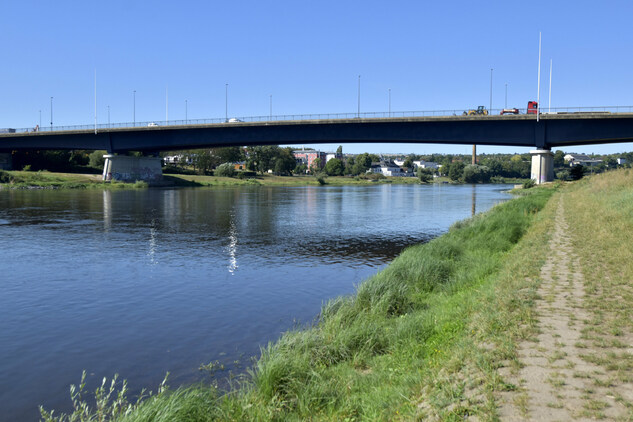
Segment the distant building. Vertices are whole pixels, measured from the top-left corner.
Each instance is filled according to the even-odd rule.
[[[327,153],[321,151],[313,150],[302,150],[304,149],[292,151],[297,163],[304,163],[309,168],[311,168],[315,160],[318,158],[320,159],[320,168],[324,167],[327,161]]]
[[[375,173],[380,173],[386,176],[391,177],[395,177],[399,176],[401,177],[410,175],[403,171],[403,170],[400,166],[396,165],[394,161],[382,161],[380,162],[375,162],[371,164],[370,172]]]
[[[624,158],[617,158],[617,160],[616,160],[618,165],[623,165],[627,163],[627,160]]]
[[[163,157],[164,162],[165,164],[180,165],[191,165],[193,162],[192,158],[188,156],[180,155],[174,155],[172,156],[167,156]]]
[[[236,162],[232,163],[233,166],[235,170],[246,170],[245,161],[239,161],[241,162]]]
[[[582,154],[568,154],[564,156],[564,161],[569,164],[570,167],[573,167],[575,165],[580,165],[589,166],[603,162],[599,159],[594,159],[586,155]]]
[[[422,168],[433,169],[439,169],[440,165],[438,163],[432,162],[426,162],[422,160],[418,161],[413,161],[415,167],[418,168],[418,167]]]

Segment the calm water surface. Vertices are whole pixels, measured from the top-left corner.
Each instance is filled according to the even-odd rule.
[[[154,390],[167,371],[171,371],[169,386],[211,378],[198,370],[201,364],[217,360],[226,365],[226,371],[215,375],[225,378],[230,370],[239,373],[262,346],[293,326],[312,322],[326,299],[354,292],[354,286],[387,264],[408,245],[424,242],[446,231],[451,224],[509,198],[503,185],[458,186],[442,185],[381,185],[334,187],[251,187],[122,191],[0,191],[0,420],[38,420],[37,406],[69,411],[69,384],[79,382],[82,370],[87,370],[90,390],[104,377],[119,373],[135,392],[144,386]]]

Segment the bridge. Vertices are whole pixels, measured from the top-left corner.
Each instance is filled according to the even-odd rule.
[[[613,112],[598,110],[585,110],[577,112],[558,112],[542,114],[538,117],[534,114],[471,116],[455,115],[386,117],[382,116],[348,115],[338,118],[330,118],[244,121],[236,119],[208,123],[186,122],[164,125],[151,122],[142,126],[124,127],[85,126],[43,131],[16,130],[12,133],[0,133],[0,151],[56,149],[77,149],[104,150],[108,152],[104,173],[127,174],[134,171],[112,171],[115,162],[128,163],[123,167],[145,165],[149,162],[132,164],[133,158],[114,155],[130,151],[156,152],[166,150],[189,149],[226,146],[311,144],[316,143],[420,143],[484,145],[533,147],[532,175],[539,183],[553,179],[552,148],[568,146],[626,142],[633,142],[633,112]]]

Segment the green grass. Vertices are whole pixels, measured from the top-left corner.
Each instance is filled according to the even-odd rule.
[[[547,236],[548,224],[543,222],[522,241],[531,225],[540,220],[539,214],[553,193],[553,189],[535,188],[523,196],[495,207],[486,213],[454,225],[447,234],[426,244],[408,248],[384,270],[359,285],[355,295],[333,299],[323,306],[318,323],[307,329],[299,329],[285,333],[280,340],[264,347],[260,358],[244,377],[239,378],[239,387],[224,395],[207,386],[181,388],[151,397],[128,414],[113,419],[122,421],[161,420],[297,420],[408,420],[434,417],[445,420],[461,419],[469,415],[479,415],[482,419],[495,418],[494,393],[516,389],[497,375],[498,366],[516,361],[514,339],[530,336],[531,310],[536,286],[523,281],[538,272],[545,253],[538,246]]]
[[[34,188],[55,189],[86,189],[97,188],[101,189],[144,188],[148,187],[147,182],[139,181],[132,183],[114,182],[102,182],[102,175],[66,173],[53,173],[46,171],[39,171],[35,172],[25,171],[6,171],[0,170],[0,188],[4,187],[12,189],[30,189]]]

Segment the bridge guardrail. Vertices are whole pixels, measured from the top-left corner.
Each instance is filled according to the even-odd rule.
[[[306,120],[338,120],[360,118],[396,118],[419,117],[460,116],[474,107],[463,109],[451,110],[405,111],[351,113],[332,113],[262,116],[250,116],[236,117],[241,122],[272,122]],[[156,125],[161,127],[187,125],[231,123],[224,118],[208,118],[204,119],[185,119],[165,121],[157,120],[141,122],[97,123],[97,130],[116,128],[138,128]],[[600,106],[598,107],[573,107],[541,108],[541,114],[585,113],[595,112],[616,113],[633,112],[633,106]],[[84,125],[70,125],[36,128],[21,128],[15,129],[15,133],[40,132],[49,132],[76,130],[91,130],[95,129],[94,123]],[[503,109],[491,109],[488,116],[499,115]],[[527,108],[518,108],[520,114],[526,114]]]

